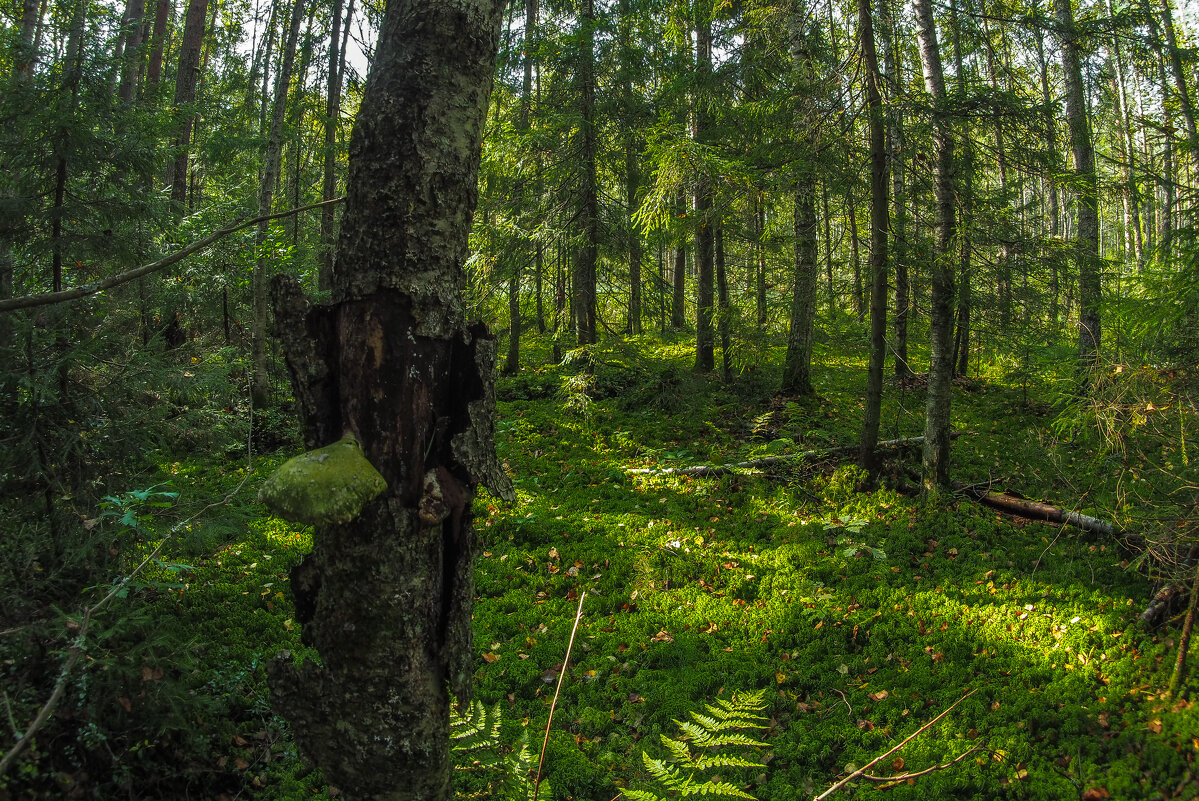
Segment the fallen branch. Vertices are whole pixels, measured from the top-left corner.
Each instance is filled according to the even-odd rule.
[[[683,475],[697,477],[709,477],[740,473],[745,470],[764,470],[775,467],[781,467],[819,457],[825,458],[858,453],[859,445],[849,445],[817,450],[811,450],[796,454],[762,457],[750,460],[722,465],[699,465],[688,467],[660,468],[630,468],[626,471],[633,474],[658,475]],[[878,442],[876,448],[880,449],[889,448],[894,449],[923,445],[924,436],[899,439]]]
[[[1107,521],[1056,507],[1046,503],[1018,498],[1004,493],[994,492],[987,489],[954,482],[953,488],[990,507],[1032,519],[1071,525],[1084,530],[1113,537],[1117,532],[1114,525]]]
[[[897,773],[893,776],[873,776],[863,772],[861,777],[870,782],[878,782],[886,784],[905,782],[912,778],[918,778],[940,770],[944,770],[957,764],[971,754],[975,754],[984,750],[981,746],[976,748],[972,748],[956,759],[949,761],[943,765],[934,765],[923,770],[909,773]]]
[[[333,199],[275,213],[237,221],[229,224],[206,237],[178,251],[155,261],[113,276],[61,291],[30,295],[0,300],[0,313],[55,304],[85,297],[127,283],[176,263],[197,252],[205,249],[223,237],[248,227],[271,220],[294,215],[309,210],[340,202],[345,198],[339,197]]]
[[[961,698],[937,716],[924,724],[900,743],[833,785],[820,795],[815,797],[812,801],[822,801],[840,788],[857,778],[864,776],[866,771],[879,762],[906,746],[909,742],[939,721],[963,701],[972,696],[977,690],[972,690]]]
[[[1186,590],[1182,582],[1164,585],[1154,596],[1140,616],[1141,623],[1147,627],[1151,628],[1161,623],[1163,618],[1169,615]]]

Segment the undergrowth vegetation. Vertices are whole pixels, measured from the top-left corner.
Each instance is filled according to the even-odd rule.
[[[645,339],[569,352],[561,364],[530,368],[500,382],[497,445],[520,495],[513,506],[479,496],[475,700],[456,721],[464,797],[528,796],[555,685],[567,671],[545,752],[542,794],[559,800],[669,797],[705,783],[763,800],[809,799],[894,746],[959,700],[957,708],[851,785],[858,798],[1196,798],[1199,716],[1192,678],[1180,701],[1164,698],[1176,651],[1178,621],[1147,631],[1137,620],[1159,583],[1174,580],[1171,559],[1193,544],[1196,416],[1188,377],[1133,365],[1108,365],[1087,403],[1059,403],[1067,377],[1031,366],[1014,382],[1008,364],[989,364],[955,389],[955,475],[1114,521],[1126,534],[1115,539],[999,514],[956,496],[904,496],[912,454],[893,453],[880,484],[832,458],[798,459],[768,475],[745,470],[713,478],[630,470],[727,463],[853,444],[860,428],[865,354],[831,347],[818,354],[816,398],[776,398],[778,366],[763,361],[726,384],[690,371],[691,343]],[[311,545],[309,531],[272,518],[253,502],[258,481],[291,453],[280,453],[253,466],[220,458],[168,461],[138,478],[145,495],[114,494],[94,526],[122,556],[113,576],[151,552],[177,524],[212,503],[218,504],[171,533],[151,568],[101,615],[68,695],[0,793],[9,798],[328,798],[337,795],[298,759],[285,725],[270,711],[264,665],[282,650],[304,654],[287,587],[289,570]],[[50,688],[22,677],[53,674],[69,651],[78,613],[65,606],[2,636],[9,734],[30,720]],[[897,439],[922,433],[923,393],[918,381],[887,387],[882,436]],[[577,605],[587,594],[572,659],[562,664]],[[719,715],[753,728],[733,736]],[[40,675],[24,662],[39,653]]]

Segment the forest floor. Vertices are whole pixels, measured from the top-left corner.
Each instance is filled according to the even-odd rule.
[[[818,349],[814,398],[776,398],[777,351],[727,383],[690,371],[691,343],[648,339],[576,353],[567,365],[528,369],[499,383],[498,447],[520,493],[516,505],[479,497],[475,527],[481,541],[476,612],[476,698],[501,713],[500,742],[539,747],[580,600],[581,618],[547,745],[545,774],[555,797],[609,801],[628,788],[654,789],[642,756],[667,757],[661,735],[675,736],[678,720],[736,692],[765,691],[763,746],[745,753],[766,767],[723,770],[721,776],[760,800],[809,799],[962,702],[839,797],[1066,799],[1199,798],[1199,704],[1165,700],[1181,620],[1148,632],[1137,621],[1156,587],[1121,540],[1004,515],[959,497],[910,498],[888,488],[868,489],[856,469],[831,459],[800,460],[782,473],[702,478],[631,470],[733,462],[857,442],[866,354]],[[115,700],[131,715],[188,696],[187,712],[169,724],[180,771],[233,798],[327,798],[329,791],[298,761],[283,724],[271,714],[263,665],[282,649],[302,652],[286,586],[289,569],[310,545],[310,533],[270,517],[253,502],[257,482],[290,452],[262,460],[235,500],[185,526],[161,554],[164,565],[149,613],[188,632],[187,646],[143,655],[140,689]],[[963,483],[986,482],[1111,520],[1144,536],[1178,530],[1198,483],[1185,452],[1195,415],[1185,421],[1176,384],[1139,365],[1118,368],[1141,383],[1110,382],[1093,404],[1057,405],[1065,379],[1028,364],[989,364],[954,391],[954,474]],[[164,466],[183,510],[214,501],[244,480],[245,466],[195,461]],[[924,395],[917,380],[902,386],[888,380],[882,437],[920,435]],[[893,457],[886,472],[901,479],[920,460],[912,453]]]

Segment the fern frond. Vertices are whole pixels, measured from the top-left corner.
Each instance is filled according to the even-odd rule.
[[[623,791],[623,796],[634,801],[667,801],[666,799],[653,793],[648,791],[630,790],[627,789]]]
[[[693,762],[693,758],[687,745],[680,740],[673,739],[662,733],[661,738],[663,744],[670,752],[675,761],[684,764],[689,764]]]
[[[703,774],[716,768],[761,768],[762,764],[734,754],[723,753],[721,749],[766,747],[763,743],[737,730],[750,729],[765,729],[764,718],[756,714],[765,708],[764,692],[746,694],[738,693],[728,700],[719,700],[713,705],[706,705],[707,714],[690,712],[691,721],[674,720],[679,730],[678,738],[661,735],[662,742],[669,753],[668,759],[655,759],[643,751],[642,759],[650,776],[664,789],[669,797],[683,798],[698,796],[753,799],[751,795],[734,784],[718,777],[706,778]],[[625,795],[638,801],[661,801],[660,797],[649,791],[626,791]]]
[[[717,756],[700,756],[689,763],[688,766],[698,770],[705,770],[720,767],[766,767],[761,763],[749,760],[741,757],[715,755]]]

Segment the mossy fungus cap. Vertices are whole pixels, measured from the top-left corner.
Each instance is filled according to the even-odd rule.
[[[345,524],[356,518],[367,504],[387,490],[387,482],[365,457],[357,440],[349,435],[330,445],[304,453],[287,461],[264,483],[259,493],[259,499],[275,514],[289,521],[307,524]]]

